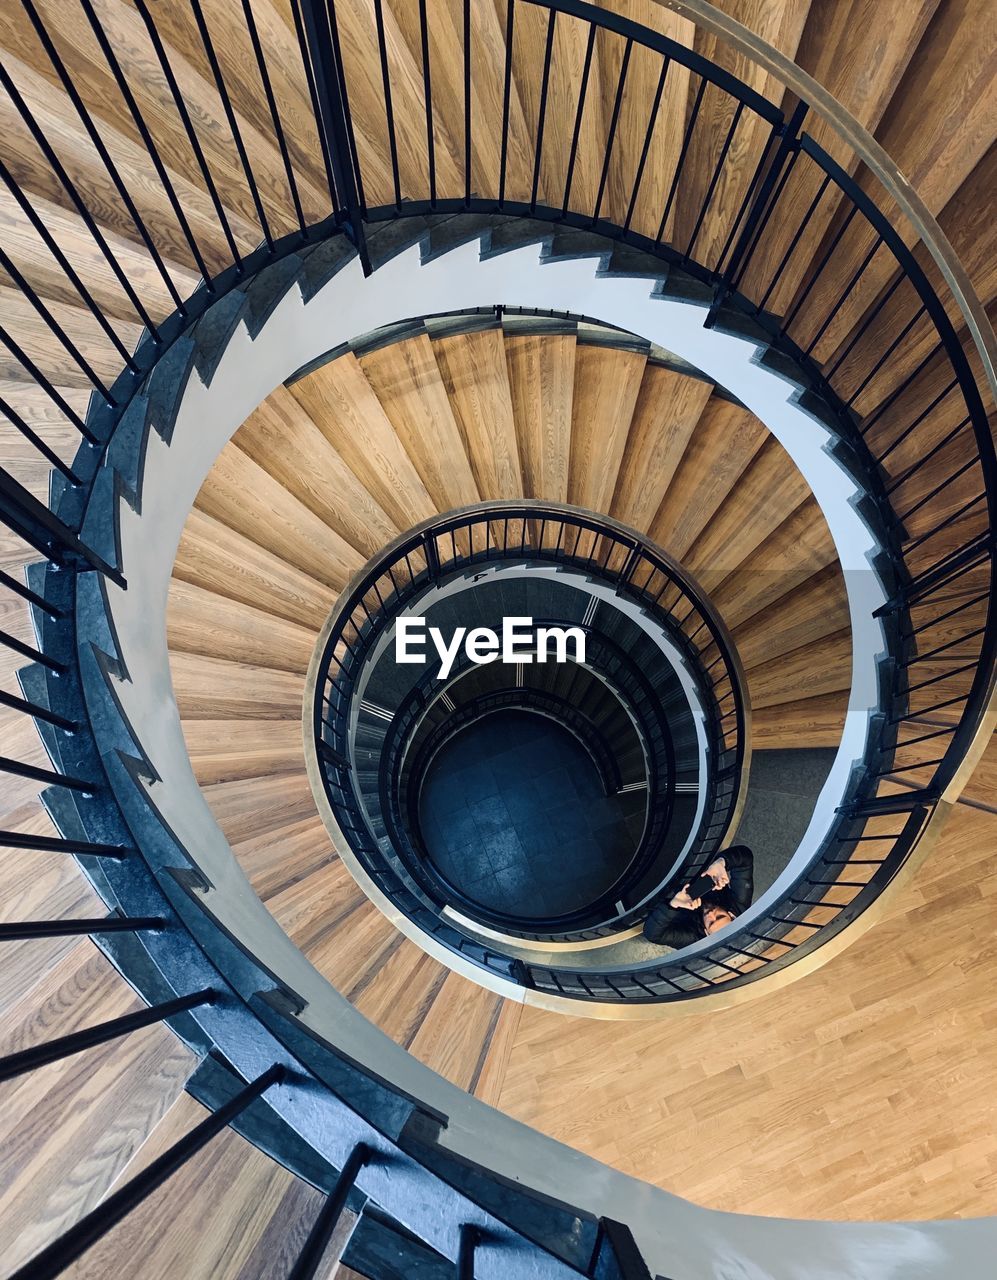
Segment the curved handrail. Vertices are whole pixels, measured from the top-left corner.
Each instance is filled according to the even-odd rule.
[[[736,825],[744,803],[750,755],[750,715],[743,672],[728,631],[700,586],[670,556],[619,522],[562,504],[523,501],[482,503],[424,521],[374,556],[342,593],[329,618],[320,651],[316,652],[314,687],[309,689],[313,745],[336,824],[363,860],[367,874],[374,874],[367,853],[378,848],[372,836],[361,829],[363,807],[354,791],[351,736],[363,668],[388,624],[428,589],[475,566],[522,558],[575,568],[610,582],[618,593],[673,621],[669,630],[686,651],[700,688],[709,722],[707,738],[714,743],[707,808],[695,846],[697,862],[708,861]]]

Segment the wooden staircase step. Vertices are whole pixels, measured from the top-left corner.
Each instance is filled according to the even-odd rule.
[[[495,328],[437,339],[433,343],[433,349],[474,478],[481,499],[519,499],[524,492],[513,407],[502,330]]]
[[[206,799],[226,837],[232,843],[268,831],[314,814],[314,802],[306,776],[277,777],[245,779],[216,784],[203,788]]]
[[[403,939],[368,982],[352,997],[355,1007],[396,1042],[406,1047],[411,1043],[442,986],[449,970],[408,939]]]
[[[302,572],[338,591],[363,564],[363,558],[342,538],[245,453],[230,443],[221,452],[198,493],[196,504],[199,509],[282,559]]]
[[[313,371],[289,386],[289,391],[342,458],[358,482],[369,492],[399,530],[404,530],[436,514],[436,506],[353,353],[346,353]]]
[[[178,1096],[195,1063],[194,1056],[163,1025],[156,1025],[39,1069],[4,1085],[4,1120],[0,1122],[5,1158],[0,1184],[0,1229],[7,1244],[5,1263],[16,1268],[96,1206]],[[4,1048],[21,1048],[142,1007],[133,991],[89,941],[77,942],[73,950],[49,969],[44,978],[5,1019]]]
[[[803,584],[811,577],[836,561],[837,554],[827,526],[814,499],[810,498],[786,518],[773,533],[730,574],[724,574],[718,584],[709,572],[700,575],[728,626],[733,629]]]
[[[282,1251],[303,1245],[303,1237],[322,1202],[322,1193],[300,1182],[295,1176],[232,1130],[227,1128],[91,1249],[67,1273],[76,1280],[90,1280],[119,1272],[123,1256],[130,1259],[136,1273],[154,1280],[180,1275],[225,1280],[262,1280],[275,1274],[276,1261],[289,1262]],[[119,1183],[133,1177],[203,1120],[209,1112],[185,1093],[173,1104],[127,1166]],[[269,1259],[261,1257],[261,1244],[276,1219],[288,1240],[279,1247],[272,1233],[269,1239]],[[191,1229],[191,1205],[198,1205],[195,1229]]]
[[[576,341],[574,334],[506,334],[505,348],[525,497],[557,502],[567,502]]]
[[[440,512],[477,502],[480,496],[429,337],[422,334],[363,355],[358,359],[362,370],[437,508]]]
[[[409,1046],[409,1050],[422,1062],[467,1092],[474,1093],[481,1080],[490,1045],[495,1032],[504,1002],[503,998],[450,971]]]
[[[5,63],[47,137],[58,139],[58,154],[88,208],[99,210],[99,220],[122,237],[137,243],[139,234],[125,206],[113,188],[104,165],[83,130],[65,91],[13,54],[5,54]],[[129,175],[128,188],[134,204],[168,266],[170,275],[178,268],[176,282],[181,295],[191,291],[180,284],[194,274],[197,266],[146,148],[128,131],[129,115],[114,87],[105,94],[98,85],[91,95],[91,106],[100,123],[100,136],[120,173]],[[22,185],[66,207],[72,207],[65,192],[29,137],[19,117],[6,99],[0,107],[0,120],[10,141],[10,154],[18,156],[22,169]],[[225,244],[209,198],[191,165],[190,178],[174,169],[169,177],[196,239],[219,265],[224,260]],[[140,297],[145,297],[142,286],[149,282],[152,304],[160,319],[174,308],[151,256],[142,279],[131,280]],[[34,60],[39,68],[49,65],[43,53]],[[52,23],[56,31],[67,15],[60,15]]]
[[[233,437],[233,443],[241,449],[361,555],[368,558],[401,532],[354,474],[349,465],[287,388],[279,386],[250,416]]]
[[[648,365],[645,371],[624,450],[611,508],[613,516],[645,533],[649,530],[713,391],[712,383],[656,365]]]
[[[680,561],[712,518],[762,446],[768,433],[756,417],[739,405],[714,395],[701,416],[651,526],[651,537]]]
[[[502,1087],[517,1037],[524,1007],[521,1003],[510,1000],[502,1000],[497,1020],[493,1025],[489,1042],[485,1048],[483,1058],[473,1090],[475,1096],[491,1106],[500,1107]]]
[[[759,664],[747,673],[752,706],[760,708],[847,689],[851,681],[851,630],[847,628],[823,638],[817,662],[810,644],[780,655],[771,661]]]
[[[337,594],[326,585],[295,568],[254,542],[195,508],[189,514],[180,539],[173,571],[174,576],[220,595],[249,605],[317,632],[323,625]]]
[[[568,498],[571,503],[599,513],[607,513],[611,506],[630,427],[647,362],[645,355],[620,349],[581,344],[576,348],[568,486]]]
[[[686,564],[695,572],[703,569],[713,573],[729,572],[737,568],[751,552],[776,530],[786,517],[798,508],[811,493],[803,476],[778,440],[770,434],[687,552]]]
[[[280,886],[267,901],[268,910],[307,957],[320,968],[318,958],[328,949],[331,939],[333,952],[340,947],[351,916],[356,913],[362,913],[372,906],[342,861],[338,857],[322,863],[317,871],[285,888]]]
[[[752,709],[752,744],[755,749],[813,747],[835,748],[839,745],[844,725],[848,699],[847,690],[842,690],[814,697]]]
[[[1,911],[3,920],[82,917],[97,918],[106,910],[73,858],[64,853],[8,848],[0,852],[0,885],[3,889]],[[78,945],[78,939],[70,937],[5,943],[0,970],[0,1027],[6,1028],[4,1017],[7,1010],[38,982],[43,974]],[[6,802],[0,803],[0,829],[52,839],[59,834],[39,800],[34,799],[13,810],[6,810]]]
[[[173,651],[197,654],[305,675],[314,645],[314,635],[311,630],[178,578],[173,578],[170,583],[167,614],[168,644]]]
[[[178,709],[182,720],[289,720],[299,724],[304,692],[304,678],[298,674],[200,655],[175,651],[171,656],[171,670]]]
[[[257,894],[265,901],[276,897],[330,864],[340,862],[322,821],[317,815],[301,818],[284,826],[233,843],[233,851],[238,862],[249,878]]]
[[[348,997],[370,979],[405,938],[371,901],[365,899],[363,905],[345,916],[335,931],[310,946],[308,954],[312,962],[342,994]]]
[[[29,357],[49,380],[74,388],[88,391],[95,386],[95,381],[21,291],[9,285],[1,285],[0,290],[0,308],[10,332]],[[105,386],[109,386],[121,369],[123,361],[92,315],[83,306],[50,300],[46,305],[55,322]],[[31,377],[18,359],[4,347],[0,360],[0,378],[17,379]],[[133,348],[141,332],[140,325],[119,322],[123,340],[128,348]]]
[[[248,778],[303,772],[305,767],[301,724],[299,719],[281,720],[211,720],[191,719],[183,722],[184,736],[196,778],[202,786]]]
[[[824,638],[849,628],[850,617],[843,576],[837,563],[817,573],[800,586],[734,629],[733,635],[742,663],[748,671],[783,653],[808,645],[813,646],[814,667],[823,665],[827,659],[823,645]],[[847,674],[850,681],[851,662],[849,657]]]

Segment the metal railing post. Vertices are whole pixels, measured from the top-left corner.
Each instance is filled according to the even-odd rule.
[[[357,251],[364,274],[370,275],[372,270],[363,222],[359,175],[356,171],[350,139],[349,109],[344,91],[337,39],[333,38],[335,15],[329,0],[300,0],[305,39],[311,60],[319,112],[318,124],[325,136],[334,182],[333,202],[338,211],[345,213],[348,233]]]

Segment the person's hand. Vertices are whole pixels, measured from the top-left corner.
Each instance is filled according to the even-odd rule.
[[[690,885],[687,883],[682,888],[672,899],[670,904],[673,908],[677,908],[693,910],[698,909],[701,904],[701,899],[697,898],[696,899],[690,898],[688,891]]]
[[[709,875],[713,879],[717,889],[721,889],[727,886],[730,882],[730,877],[726,865],[725,859],[722,856],[713,862],[706,870],[705,874]]]

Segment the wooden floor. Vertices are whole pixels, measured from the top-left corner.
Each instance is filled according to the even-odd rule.
[[[659,1025],[598,1023],[524,1009],[499,1095],[500,1109],[566,1143],[697,1203],[718,1209],[771,1216],[870,1219],[909,1219],[992,1215],[997,1197],[997,1014],[993,1001],[997,969],[997,816],[960,803],[928,863],[890,903],[889,916],[824,968],[778,992],[728,1011],[690,1009]]]

